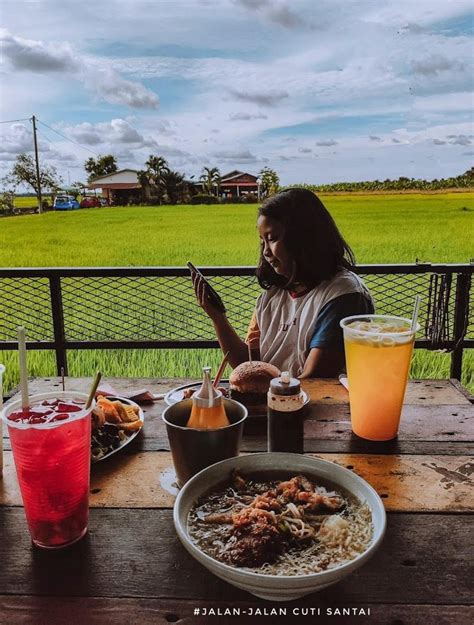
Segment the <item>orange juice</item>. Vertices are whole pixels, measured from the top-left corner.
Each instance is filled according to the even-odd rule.
[[[410,331],[410,320],[400,318],[372,315],[351,317],[340,321],[343,328],[348,378],[352,429],[354,433],[365,439],[376,441],[390,440],[397,435],[413,348],[415,333]]]

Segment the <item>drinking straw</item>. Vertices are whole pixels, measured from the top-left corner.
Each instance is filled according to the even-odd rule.
[[[26,333],[24,327],[18,327],[17,331],[18,337],[19,360],[20,376],[21,402],[23,410],[29,407],[28,390],[28,377],[27,364],[26,341]]]
[[[249,362],[252,362],[252,358],[251,347],[250,342],[246,345],[248,346],[248,350]]]
[[[86,405],[86,410],[90,407],[96,392],[102,376],[101,372],[97,371],[92,384],[91,388]]]
[[[63,393],[65,390],[65,378],[64,367],[61,367],[61,373],[62,389]]]
[[[214,387],[217,387],[224,371],[225,367],[226,366],[228,357],[230,352],[228,351],[224,356],[222,361],[216,374],[213,384]]]
[[[416,295],[412,317],[411,330],[412,334],[416,329],[418,316],[421,299],[420,295]]]

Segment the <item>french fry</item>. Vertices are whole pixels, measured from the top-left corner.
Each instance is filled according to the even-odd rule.
[[[132,432],[140,430],[143,424],[143,423],[139,418],[135,421],[126,423],[121,423],[117,424],[117,427],[122,430],[126,432]]]
[[[97,401],[97,405],[103,410],[105,417],[106,422],[111,423],[120,423],[121,419],[116,407],[113,402],[101,396]]]

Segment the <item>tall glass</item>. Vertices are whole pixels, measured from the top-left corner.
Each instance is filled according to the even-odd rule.
[[[343,319],[340,324],[343,329],[350,400],[351,422],[353,432],[362,438],[374,441],[384,441],[392,439],[397,436],[416,331],[411,332],[411,319],[381,315],[358,315]]]
[[[45,401],[61,400],[63,406],[69,401],[81,402],[81,408],[74,412],[61,412],[62,406],[58,410],[55,422],[46,422],[33,418],[36,423],[28,423],[12,420],[21,409],[21,400],[7,403],[2,413],[2,420],[7,423],[19,483],[28,524],[33,543],[40,547],[53,549],[68,546],[83,537],[87,531],[89,508],[91,414],[94,403],[86,410],[87,395],[81,392],[55,392],[30,396],[29,401],[31,410]]]

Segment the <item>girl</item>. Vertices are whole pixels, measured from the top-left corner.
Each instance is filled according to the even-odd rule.
[[[229,352],[229,364],[234,367],[247,360],[249,346],[254,359],[269,362],[299,378],[314,377],[335,377],[343,370],[345,362],[342,330],[339,325],[341,319],[350,315],[374,313],[370,294],[360,278],[353,271],[355,261],[353,253],[343,238],[330,214],[316,194],[304,189],[295,188],[283,191],[267,199],[259,209],[257,224],[261,245],[259,264],[256,273],[260,285],[264,290],[258,299],[245,342],[239,337],[224,313],[219,311],[210,303],[206,287],[198,276],[192,276],[198,302],[213,322],[218,340],[224,353]]]

